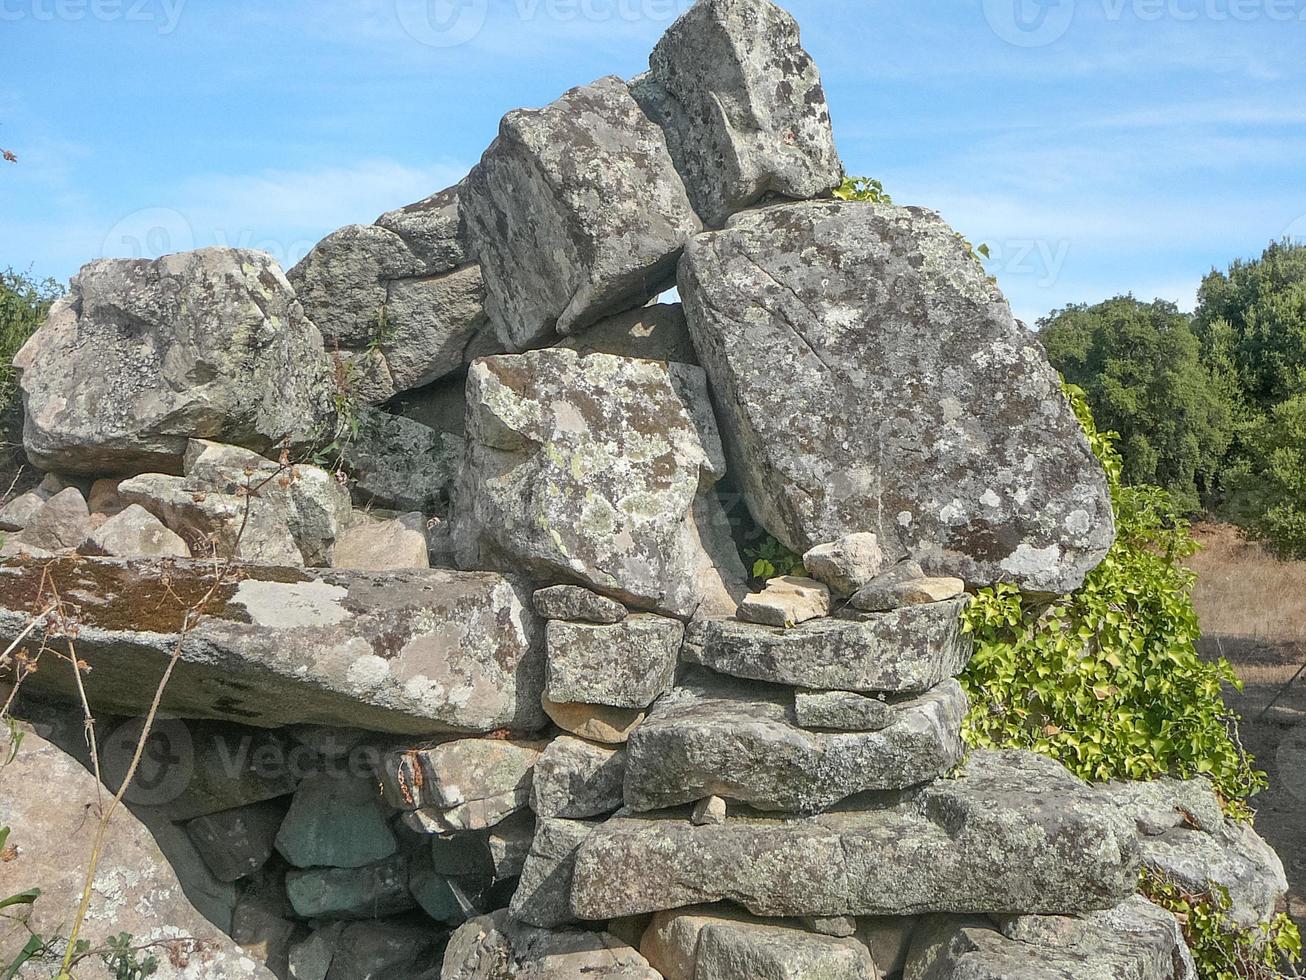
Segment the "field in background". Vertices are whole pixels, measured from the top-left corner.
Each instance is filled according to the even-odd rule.
[[[1246,686],[1242,693],[1229,692],[1229,702],[1243,717],[1242,740],[1271,779],[1271,788],[1251,801],[1258,812],[1257,829],[1277,849],[1284,862],[1292,889],[1290,913],[1306,931],[1306,675],[1284,689],[1306,662],[1306,562],[1282,562],[1260,545],[1243,540],[1237,530],[1227,525],[1199,525],[1194,532],[1204,549],[1188,562],[1198,576],[1194,597],[1204,632],[1203,655],[1227,657]]]

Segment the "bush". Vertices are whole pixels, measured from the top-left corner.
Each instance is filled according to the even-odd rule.
[[[1117,544],[1077,593],[1050,599],[1025,596],[1009,584],[982,590],[965,615],[965,629],[974,635],[977,653],[962,680],[973,704],[966,723],[966,737],[973,746],[1030,749],[1053,757],[1087,781],[1209,776],[1234,815],[1250,816],[1245,801],[1267,784],[1236,739],[1237,718],[1223,703],[1223,684],[1239,684],[1228,662],[1205,663],[1195,650],[1201,629],[1190,597],[1194,577],[1181,563],[1197,549],[1186,522],[1176,513],[1167,494],[1157,488],[1124,486],[1113,435],[1097,431],[1082,391],[1068,386],[1068,394],[1110,482],[1118,530]]]
[[[8,413],[15,406],[17,391],[16,373],[11,364],[13,357],[42,322],[54,301],[63,295],[63,290],[54,279],[36,280],[26,273],[18,273],[11,268],[0,272],[0,414]]]

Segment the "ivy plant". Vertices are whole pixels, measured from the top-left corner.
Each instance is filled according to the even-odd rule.
[[[1182,563],[1197,550],[1189,528],[1163,491],[1152,487],[1124,487],[1113,434],[1097,431],[1082,391],[1067,386],[1067,394],[1108,477],[1117,523],[1117,544],[1076,593],[1054,598],[1027,596],[1008,584],[981,590],[965,614],[964,629],[975,637],[976,653],[962,681],[972,701],[964,733],[972,746],[1022,748],[1049,755],[1088,781],[1208,776],[1235,817],[1250,818],[1246,801],[1266,785],[1265,774],[1255,769],[1236,736],[1238,719],[1224,704],[1222,687],[1240,685],[1228,661],[1204,662],[1195,648],[1201,632],[1190,594],[1195,577]]]

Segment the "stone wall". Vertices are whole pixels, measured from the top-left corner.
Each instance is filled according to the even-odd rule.
[[[1046,757],[964,750],[962,673],[973,651],[959,620],[973,590],[1004,581],[1036,594],[1074,590],[1115,539],[1107,483],[1042,353],[962,238],[930,210],[834,199],[844,176],[819,75],[791,17],[766,0],[700,0],[656,45],[648,74],[576,87],[545,108],[510,112],[478,166],[457,186],[328,237],[285,275],[262,253],[227,249],[87,265],[18,358],[26,409],[25,449],[46,480],[1,509],[0,634],[49,658],[21,679],[25,765],[1,772],[0,822],[14,827],[17,852],[0,867],[0,895],[83,865],[78,833],[38,804],[41,780],[83,752],[80,697],[96,712],[106,782],[116,786],[164,669],[173,664],[142,772],[128,797],[139,854],[112,855],[93,892],[92,925],[116,922],[151,941],[195,932],[203,952],[165,957],[159,976],[275,975],[303,980],[663,977],[669,980],[1192,977],[1192,963],[1173,917],[1134,894],[1142,866],[1228,885],[1244,922],[1271,913],[1285,886],[1279,861],[1250,830],[1229,824],[1205,782],[1088,787]],[[737,545],[750,529],[801,554],[805,573],[751,583]],[[116,889],[130,861],[153,863],[140,889]],[[150,898],[154,871],[191,897]]]

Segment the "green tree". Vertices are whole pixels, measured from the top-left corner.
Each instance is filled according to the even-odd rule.
[[[53,279],[37,280],[27,273],[18,273],[11,268],[0,272],[0,415],[7,415],[16,404],[17,386],[16,373],[11,364],[13,357],[44,319],[54,301],[64,293],[60,285]]]
[[[1255,536],[1265,540],[1286,558],[1306,558],[1306,392],[1274,406],[1267,414],[1255,416],[1245,427],[1241,436],[1242,451],[1226,472],[1225,481],[1228,491],[1226,510],[1229,516]]]
[[[1157,485],[1167,490],[1181,510],[1194,513],[1214,486],[1233,434],[1233,405],[1202,364],[1199,343],[1187,317],[1172,304],[1159,300],[1149,304],[1126,295],[1092,306],[1074,304],[1041,320],[1039,335],[1050,360],[1069,382],[1082,389],[1100,426],[1120,434],[1124,482],[1130,486]]]

